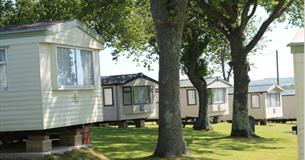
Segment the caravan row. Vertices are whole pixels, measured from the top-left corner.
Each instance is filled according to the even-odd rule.
[[[158,82],[142,73],[100,77],[99,53],[103,48],[103,39],[96,33],[78,20],[33,24],[32,25],[12,26],[0,28],[0,132],[45,130],[50,129],[106,121],[119,121],[139,119],[158,119]],[[284,90],[277,85],[249,86],[249,114],[258,119],[266,119],[282,117],[284,113],[282,108],[283,100],[281,94]],[[211,93],[209,100],[209,116],[218,117],[222,120],[232,120],[233,89],[229,83],[219,78],[208,78],[207,83]],[[182,118],[198,116],[199,97],[197,92],[189,80],[180,80],[180,102],[182,114]]]
[[[72,21],[50,22],[0,28],[0,137],[6,133],[25,131],[46,131],[52,129],[83,125],[98,122],[109,122],[142,119],[140,120],[150,119],[154,120],[158,119],[158,106],[159,96],[158,82],[142,73],[100,77],[100,70],[99,53],[103,48],[104,41],[102,37],[78,20],[70,20]],[[284,90],[276,85],[249,87],[248,113],[258,119],[266,119],[282,117],[284,113],[282,107],[284,103],[281,94]],[[232,109],[233,93],[231,85],[227,82],[219,78],[208,78],[207,83],[210,91],[208,115],[212,117],[217,117],[221,120],[232,120]],[[189,80],[180,80],[180,102],[182,114],[182,118],[198,116],[199,97],[197,92]]]

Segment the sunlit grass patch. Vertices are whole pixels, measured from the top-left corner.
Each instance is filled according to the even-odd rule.
[[[262,138],[244,139],[245,138],[237,139],[233,139],[229,137],[230,131],[230,124],[226,123],[213,125],[213,131],[207,132],[194,131],[190,126],[184,128],[184,133],[185,139],[191,154],[191,157],[184,157],[178,159],[197,159],[204,160],[208,159],[229,160],[234,160],[238,159],[245,160],[255,160],[259,159],[280,160],[297,159],[297,151],[296,136],[291,134],[291,124],[270,124],[266,126],[256,126],[256,132]],[[104,128],[98,127],[92,127],[92,144],[97,150],[114,159],[147,159],[148,156],[152,155],[156,145],[158,129],[156,125],[147,125],[147,128],[125,128],[127,129],[111,127]]]

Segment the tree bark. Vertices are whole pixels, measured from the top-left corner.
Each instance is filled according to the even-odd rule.
[[[180,55],[182,35],[186,9],[187,5],[187,1],[183,0],[151,0],[151,9],[156,30],[157,42],[160,51],[159,60],[159,92],[160,96],[159,107],[159,125],[157,145],[153,156],[158,157],[167,157],[180,156],[186,154],[187,150],[182,131],[181,114],[179,100],[179,75]]]
[[[248,113],[248,85],[250,81],[250,79],[248,75],[249,68],[249,64],[247,61],[247,53],[243,44],[242,37],[238,36],[230,40],[231,48],[231,54],[233,61],[231,62],[233,67],[234,79],[234,86],[233,109],[233,115],[231,132],[231,136],[234,137],[244,137],[249,138],[253,136],[255,136],[255,134],[251,129],[249,122]]]
[[[200,130],[209,131],[211,128],[209,120],[208,109],[208,93],[207,84],[205,79],[201,80],[202,79],[196,79],[196,77],[189,76],[190,80],[192,81],[194,86],[197,90],[199,95],[199,108],[198,117],[196,120],[195,124],[193,125],[193,129],[196,130]],[[194,82],[197,81],[197,83]]]

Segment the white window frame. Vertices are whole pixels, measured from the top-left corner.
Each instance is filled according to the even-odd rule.
[[[8,62],[7,49],[5,48],[0,48],[0,50],[4,50],[5,60],[6,61],[1,62],[0,60],[0,65],[6,65],[6,81],[7,83],[5,88],[0,88],[0,91],[6,91],[8,88]]]
[[[251,97],[251,108],[254,109],[260,109],[260,94],[251,94],[250,99]],[[258,96],[258,106],[254,106],[253,104],[253,100],[252,97],[254,96]]]
[[[267,93],[267,107],[271,108],[280,107],[281,105],[281,94],[279,93]],[[278,96],[278,103],[279,105],[272,106],[270,105],[271,103],[271,97],[270,99],[271,95],[275,95]],[[276,101],[275,103],[277,103]]]
[[[95,68],[94,55],[94,51],[89,49],[77,47],[66,46],[62,45],[55,45],[55,54],[56,52],[55,61],[56,65],[55,69],[56,75],[54,78],[56,78],[56,88],[61,90],[62,89],[94,89],[96,84],[95,79],[95,71],[94,66]],[[58,52],[58,48],[64,48],[78,50],[82,50],[91,52],[92,62],[92,68],[93,80],[93,84],[91,85],[74,85],[76,86],[70,85],[60,85],[58,75],[58,68],[59,66],[57,58],[59,53]]]
[[[186,89],[187,101],[187,105],[197,105],[197,96],[196,89]],[[190,96],[189,98],[190,95],[189,94],[190,90],[192,92],[194,92],[194,97],[195,95],[194,99],[195,97],[194,103],[190,103],[190,98],[189,100]]]

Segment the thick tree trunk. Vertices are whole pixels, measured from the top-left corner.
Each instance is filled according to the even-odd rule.
[[[234,58],[232,64],[233,64],[234,82],[234,88],[233,109],[233,115],[231,132],[231,136],[234,137],[244,137],[249,138],[255,135],[253,131],[252,131],[249,123],[248,112],[248,105],[247,107],[248,99],[248,85],[250,81],[250,79],[248,75],[249,68],[249,64],[246,60],[246,56],[239,56],[241,55],[245,55],[245,53],[243,53],[243,48],[241,47],[237,48],[237,52],[238,50],[239,54],[236,54],[236,49],[232,51],[233,55],[240,55],[235,57]]]
[[[156,0],[151,0],[152,13],[157,35],[157,41],[160,53],[159,58],[159,92],[160,96],[159,105],[159,125],[157,146],[154,153],[154,156],[159,157],[165,157],[180,156],[187,153],[187,148],[183,137],[180,107],[179,100],[179,74],[180,54],[182,35],[185,13],[187,1],[181,0],[172,1]]]
[[[199,108],[198,117],[196,120],[195,124],[193,125],[193,129],[196,130],[202,130],[209,131],[211,128],[209,120],[208,111],[208,93],[207,84],[205,80],[206,79],[200,80],[198,79],[197,81],[201,82],[200,83],[193,86],[197,89],[199,96]],[[192,79],[191,77],[188,78]]]

